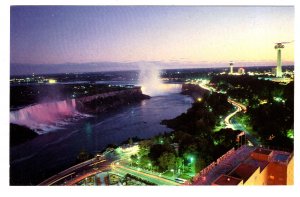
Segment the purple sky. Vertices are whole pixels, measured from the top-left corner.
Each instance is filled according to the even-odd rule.
[[[69,63],[84,64],[89,63],[102,62],[99,66],[99,70],[110,70],[115,61],[117,65],[112,71],[124,64],[124,69],[134,68],[138,62],[149,61],[155,61],[168,67],[176,67],[215,66],[226,65],[231,59],[242,65],[271,65],[275,64],[274,42],[294,40],[294,7],[208,7],[194,6],[190,7],[174,6],[129,6],[125,7],[115,6],[94,6],[11,6],[11,66],[18,64],[42,66],[47,70],[47,65],[56,63],[60,67],[64,64]],[[283,51],[284,64],[293,64],[294,56],[294,49],[292,44]],[[104,62],[111,62],[105,66]],[[23,71],[27,71],[25,65]]]

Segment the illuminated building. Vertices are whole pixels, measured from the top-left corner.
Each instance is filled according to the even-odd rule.
[[[244,68],[240,68],[239,67],[238,72],[240,75],[245,74],[245,69]]]
[[[229,173],[220,175],[217,179],[212,182],[212,185],[294,185],[294,175],[293,177],[294,169],[294,159],[293,154],[286,152],[274,150],[265,149],[261,148],[256,148],[250,155],[247,159],[243,161],[236,167],[232,169]]]
[[[276,44],[274,48],[277,50],[277,62],[276,73],[276,77],[277,77],[281,78],[282,76],[282,63],[281,54],[281,50],[285,47],[284,44],[288,44],[292,42],[281,42],[279,43],[274,43]]]
[[[230,70],[229,74],[233,74],[233,62],[230,62],[229,65],[230,66]]]
[[[58,81],[54,79],[49,79],[49,84],[54,84]]]
[[[196,185],[294,185],[294,158],[293,153],[256,147],[243,145],[239,148],[230,150],[208,166],[196,174],[191,184]]]

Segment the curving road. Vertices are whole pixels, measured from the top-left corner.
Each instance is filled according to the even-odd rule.
[[[102,157],[103,158],[94,158],[81,163],[71,167],[47,179],[39,184],[40,186],[61,185],[70,185],[74,184],[87,177],[110,169],[110,161],[108,161]]]
[[[260,144],[255,137],[250,134],[245,129],[242,125],[236,122],[234,123],[232,118],[239,112],[244,112],[244,114],[247,110],[247,107],[241,103],[238,102],[232,99],[228,98],[227,102],[228,102],[233,105],[237,108],[234,112],[230,114],[225,117],[224,121],[226,125],[226,128],[231,128],[237,130],[241,130],[245,132],[245,136],[250,143],[255,146],[261,145]],[[220,93],[222,92],[216,91],[210,87],[205,84],[199,83],[201,84],[197,84],[202,88],[205,89],[211,92],[215,92]]]
[[[243,125],[239,124],[239,123],[234,121],[232,118],[236,113],[240,112],[244,112],[244,114],[247,110],[247,107],[244,105],[238,102],[231,99],[228,99],[228,102],[235,106],[237,109],[237,110],[227,116],[224,121],[225,121],[226,127],[227,128],[231,128],[236,130],[240,130],[245,132],[245,137],[250,144],[251,145],[257,146],[260,145],[260,144],[255,137],[250,134],[249,133],[244,127]]]
[[[228,99],[227,101],[231,104],[234,105],[237,109],[237,110],[230,114],[226,117],[225,117],[224,121],[226,125],[226,128],[233,128],[234,130],[234,126],[231,122],[230,119],[239,112],[246,112],[247,109],[246,106],[233,100],[229,98]]]

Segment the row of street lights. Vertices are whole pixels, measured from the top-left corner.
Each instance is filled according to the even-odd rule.
[[[188,158],[190,162],[191,166],[192,171],[193,169],[192,170],[193,167],[193,163],[195,159],[193,156],[189,156],[189,158]],[[153,167],[151,163],[149,162],[147,165],[151,172],[153,171]],[[175,175],[175,170],[173,169],[169,170],[173,173],[173,178]],[[132,166],[132,159],[130,158],[128,159],[130,163],[130,166]],[[183,165],[183,173],[184,171],[184,163]]]

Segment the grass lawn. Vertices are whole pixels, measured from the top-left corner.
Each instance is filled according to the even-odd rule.
[[[173,177],[173,172],[169,171],[165,171],[167,172],[162,173],[162,175],[170,177]]]
[[[179,175],[179,177],[180,178],[188,180],[192,178],[192,177],[187,174],[183,174]]]

